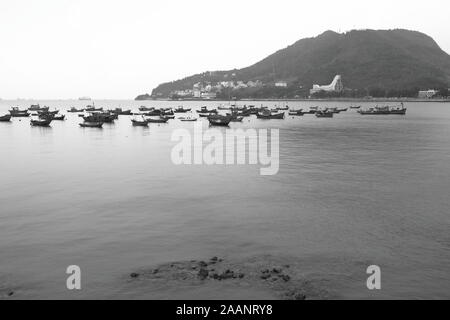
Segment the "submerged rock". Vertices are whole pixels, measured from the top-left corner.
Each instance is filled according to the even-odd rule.
[[[137,273],[131,273],[130,276],[132,278],[138,278],[139,276],[139,274]]]
[[[203,268],[198,272],[198,278],[199,276],[200,280],[206,280],[204,279],[208,278],[209,274],[209,271]]]

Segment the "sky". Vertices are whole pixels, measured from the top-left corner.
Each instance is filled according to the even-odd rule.
[[[163,0],[0,0],[0,99],[67,99],[87,96],[97,99],[132,99],[139,94],[149,92],[160,83],[175,80],[204,71],[223,70],[246,67],[303,38],[316,36],[327,30],[343,32],[355,29],[385,29],[404,28],[423,32],[434,38],[444,51],[450,53],[450,0],[409,1],[403,0],[380,0],[376,1],[332,0],[310,1],[296,0]]]

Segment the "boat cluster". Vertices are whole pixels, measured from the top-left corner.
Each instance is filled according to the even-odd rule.
[[[77,113],[80,118],[83,118],[83,122],[79,124],[82,127],[87,127],[102,128],[104,123],[112,123],[121,116],[133,116],[131,122],[133,126],[148,126],[149,123],[167,123],[169,120],[177,118],[178,120],[187,122],[196,121],[200,118],[205,118],[209,121],[210,125],[219,126],[227,126],[233,122],[242,122],[245,117],[256,115],[256,118],[266,120],[274,119],[285,120],[286,114],[294,117],[309,114],[315,115],[318,118],[331,118],[336,114],[348,111],[348,109],[358,109],[358,113],[362,115],[385,115],[390,114],[405,115],[407,110],[403,105],[392,107],[391,106],[373,107],[364,110],[359,106],[346,108],[328,107],[324,108],[316,107],[312,107],[307,110],[299,109],[291,109],[287,106],[271,108],[262,106],[256,107],[252,105],[248,106],[220,106],[216,109],[208,109],[208,107],[202,107],[194,112],[189,108],[185,108],[182,106],[175,108],[161,108],[147,107],[143,106],[139,108],[139,112],[135,113],[131,110],[125,110],[118,108],[107,110],[93,106],[88,106],[83,109],[70,108],[67,113]],[[0,116],[0,122],[10,121],[12,117],[38,117],[30,121],[31,126],[50,126],[52,121],[61,121],[65,120],[66,115],[60,115],[58,110],[52,110],[48,107],[37,105],[32,105],[29,109],[22,110],[15,106],[10,110],[8,115]]]

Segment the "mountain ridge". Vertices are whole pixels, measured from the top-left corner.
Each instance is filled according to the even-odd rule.
[[[336,74],[342,75],[345,87],[358,90],[368,90],[372,88],[378,88],[385,91],[393,90],[441,88],[450,86],[450,56],[442,50],[434,39],[424,33],[404,29],[382,30],[354,30],[344,33],[339,33],[329,30],[315,37],[301,39],[290,45],[245,68],[231,70],[200,73],[178,80],[161,84],[151,92],[153,97],[159,96],[168,97],[175,90],[190,90],[195,83],[217,83],[221,81],[261,81],[266,88],[265,93],[269,95],[275,92],[274,88],[269,89],[276,81],[283,81],[287,82],[291,90],[284,89],[283,94],[289,95],[296,94],[305,95],[312,84],[328,84]],[[247,90],[240,89],[240,93],[249,97],[257,93],[257,89]]]

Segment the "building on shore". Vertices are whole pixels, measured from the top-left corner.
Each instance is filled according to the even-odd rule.
[[[341,75],[336,75],[331,84],[329,85],[320,85],[314,84],[312,89],[310,90],[310,94],[312,95],[319,92],[323,91],[328,92],[341,92],[345,89],[344,88]]]
[[[283,81],[279,81],[275,82],[275,87],[279,87],[286,88],[288,86],[287,82]]]
[[[429,90],[419,91],[418,96],[419,99],[430,99],[437,95],[439,91],[431,89]]]

